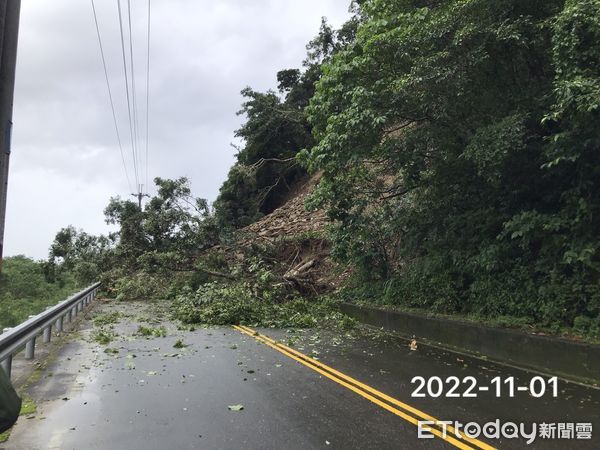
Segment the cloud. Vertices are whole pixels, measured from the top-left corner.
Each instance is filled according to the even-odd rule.
[[[129,196],[132,189],[126,180],[112,120],[90,3],[77,0],[29,0],[22,3],[14,114],[14,128],[5,241],[5,255],[22,253],[43,259],[57,229],[70,224],[94,233],[106,232],[102,211],[111,195]],[[152,0],[152,25],[148,178],[189,176],[195,194],[213,201],[234,159],[233,135],[243,119],[236,115],[242,101],[239,91],[246,86],[264,90],[276,87],[275,73],[282,68],[299,67],[305,56],[305,44],[317,33],[322,16],[327,16],[334,25],[340,25],[348,17],[346,0],[259,0],[204,2],[189,0]],[[96,4],[121,136],[130,176],[134,180],[116,1],[96,0]],[[132,5],[138,110],[141,136],[145,136],[145,1],[135,0]],[[142,161],[139,178],[145,184],[145,165]]]

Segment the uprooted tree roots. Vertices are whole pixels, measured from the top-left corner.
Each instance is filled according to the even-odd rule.
[[[257,283],[279,289],[285,288],[291,296],[312,297],[333,291],[338,286],[345,274],[338,273],[334,264],[330,259],[330,249],[328,240],[315,236],[283,238],[271,243],[262,243],[236,244],[225,247],[221,246],[212,248],[199,257],[197,269],[208,277],[222,280]]]

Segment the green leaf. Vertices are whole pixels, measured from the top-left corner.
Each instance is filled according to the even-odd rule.
[[[238,404],[234,405],[229,405],[228,408],[231,411],[240,411],[244,409],[244,406],[241,404]]]

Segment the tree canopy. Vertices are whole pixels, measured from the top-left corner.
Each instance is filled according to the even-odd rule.
[[[326,63],[307,111],[317,144],[299,156],[311,171],[324,171],[324,176],[312,203],[326,206],[337,225],[333,236],[339,258],[357,264],[365,275],[392,282],[388,291],[396,302],[446,311],[530,317],[542,322],[558,325],[598,317],[600,305],[598,240],[600,199],[598,110],[600,103],[598,68],[600,3],[594,0],[574,1],[398,1],[372,0],[361,3],[363,18],[354,42]]]
[[[178,280],[177,273],[201,273],[196,256],[204,250],[222,243],[232,244],[231,231],[247,226],[280,206],[289,196],[293,186],[309,174],[320,173],[321,179],[307,206],[325,208],[332,223],[327,235],[333,257],[352,272],[349,293],[372,301],[483,318],[506,318],[555,330],[573,327],[589,335],[600,336],[600,105],[600,2],[596,0],[395,0],[365,0],[351,2],[351,18],[337,30],[324,19],[317,35],[307,44],[307,55],[301,67],[278,71],[276,89],[260,92],[248,87],[242,90],[244,122],[235,134],[241,141],[235,161],[211,210],[205,200],[192,197],[188,179],[155,179],[157,193],[141,210],[135,202],[113,197],[105,211],[107,221],[119,229],[108,237],[95,237],[69,227],[57,233],[44,272],[60,280],[61,270],[75,274],[79,280],[106,277],[108,285],[142,296],[166,284],[152,279],[153,274]],[[273,298],[281,289],[248,281],[237,285],[207,284],[194,301],[200,305],[208,294]],[[248,274],[271,281],[270,265],[255,255],[247,261]],[[207,255],[213,268],[227,265],[217,254]],[[185,282],[196,289],[208,280],[199,276]],[[212,271],[212,275],[229,280],[233,276]]]

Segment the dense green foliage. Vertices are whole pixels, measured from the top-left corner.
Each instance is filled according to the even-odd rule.
[[[231,169],[225,182],[220,190],[220,194],[215,206],[220,224],[236,228],[248,225],[280,205],[285,194],[303,172],[293,158],[298,149],[311,144],[310,131],[302,109],[292,102],[284,101],[274,92],[260,93],[247,88],[241,93],[248,99],[240,112],[246,114],[249,120],[236,132],[236,136],[245,139],[245,146],[237,153],[237,162]],[[300,80],[296,78],[294,88],[300,84]],[[292,86],[290,93],[294,91]]]
[[[28,316],[37,314],[44,310],[47,306],[51,306],[65,299],[78,289],[72,276],[65,276],[55,282],[48,282],[44,274],[44,264],[22,256],[15,256],[3,259],[3,270],[0,276],[0,330],[5,327],[12,327],[26,320]]]
[[[183,292],[179,294],[173,303],[172,307],[175,317],[185,323],[200,323],[214,325],[242,324],[251,326],[274,327],[292,327],[305,328],[328,323],[349,327],[353,326],[353,321],[340,314],[334,304],[326,299],[311,302],[301,299],[282,302],[273,297],[270,291],[264,290],[261,295],[255,295],[251,286],[239,284],[206,283],[195,292]]]
[[[293,184],[306,174],[305,169],[296,162],[295,157],[299,150],[314,144],[305,109],[314,93],[315,82],[320,78],[322,63],[346,46],[353,38],[358,22],[357,16],[336,32],[323,20],[319,34],[307,46],[308,53],[303,69],[286,69],[277,73],[278,92],[270,90],[263,94],[247,87],[241,92],[246,100],[238,114],[245,115],[246,121],[236,133],[236,137],[241,138],[243,143],[236,156],[237,162],[231,169],[214,206],[219,225],[227,229],[244,227],[271,212],[283,203]]]
[[[218,324],[241,323],[286,326],[309,326],[319,314],[329,317],[330,305],[314,305],[314,315],[299,295],[305,294],[277,271],[277,251],[270,255],[253,245],[253,254],[233,247],[232,231],[250,224],[281,205],[306,172],[323,174],[308,206],[326,208],[332,223],[329,233],[334,257],[352,270],[356,288],[344,292],[374,302],[465,316],[495,323],[541,326],[551,330],[572,329],[589,337],[600,338],[600,72],[600,0],[395,0],[365,0],[351,3],[352,18],[336,31],[324,20],[316,37],[308,45],[303,68],[277,72],[278,91],[258,92],[248,87],[242,91],[244,123],[235,134],[242,141],[234,163],[211,211],[206,201],[192,197],[188,180],[155,180],[158,192],[142,209],[132,201],[112,198],[105,212],[107,220],[120,230],[107,237],[95,237],[69,227],[58,232],[43,270],[48,280],[59,283],[69,276],[82,283],[100,278],[109,293],[123,299],[174,297],[173,311],[182,321]],[[203,252],[219,243],[218,251]]]
[[[72,225],[57,231],[57,233],[49,251],[49,257],[43,268],[46,278],[50,282],[60,281],[65,277],[73,276],[79,285],[88,285],[96,281],[100,273],[110,267],[109,251],[114,245],[116,236],[93,236],[81,230],[76,230]]]
[[[162,260],[166,259],[173,263],[181,263],[176,259],[188,257],[191,251],[212,245],[215,241],[214,235],[215,229],[210,216],[206,200],[192,197],[188,179],[166,180],[156,177],[157,194],[151,198],[142,210],[132,201],[113,198],[105,210],[106,221],[110,224],[118,225],[119,229],[116,250],[116,255],[120,261],[126,260],[135,268],[150,266],[158,270],[161,266]]]
[[[192,196],[188,179],[167,180],[155,178],[157,192],[140,211],[138,203],[113,197],[104,211],[107,223],[117,226],[119,230],[107,236],[93,236],[70,227],[59,230],[50,248],[48,263],[43,265],[47,280],[53,281],[68,275],[73,277],[81,284],[88,284],[93,281],[101,280],[107,292],[120,298],[138,299],[164,296],[169,287],[179,284],[186,285],[197,285],[192,272],[196,253],[215,244],[218,238],[214,217],[210,212],[206,201]]]
[[[598,330],[600,318],[599,249],[600,215],[600,130],[597,126],[600,106],[600,4],[597,0],[567,1],[391,1],[373,0],[362,3],[363,20],[353,44],[327,62],[307,112],[318,144],[299,156],[311,170],[325,172],[312,204],[326,205],[336,224],[333,234],[337,257],[354,265],[369,281],[385,283],[389,301],[441,311],[529,317],[538,323],[556,327],[586,324]]]

